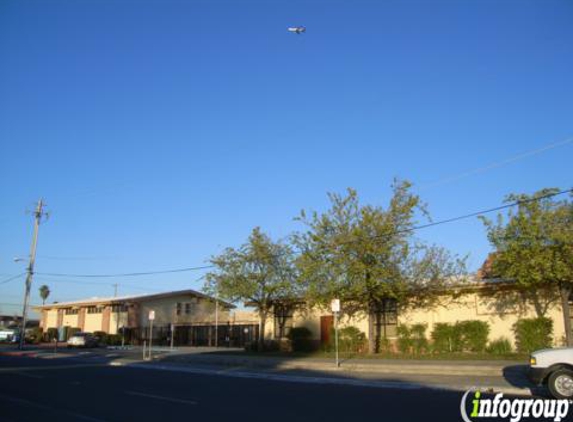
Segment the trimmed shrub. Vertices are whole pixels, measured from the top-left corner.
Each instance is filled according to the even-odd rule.
[[[42,339],[42,335],[43,331],[41,327],[33,327],[35,328],[28,329],[26,333],[26,341],[33,344],[39,344]]]
[[[357,328],[353,326],[350,326],[339,329],[339,347],[341,351],[349,353],[356,353],[363,352],[367,346],[366,335]],[[331,338],[334,342],[334,334],[333,332]]]
[[[122,336],[118,334],[110,334],[106,336],[105,344],[112,346],[122,345],[121,344],[122,340]]]
[[[398,349],[401,353],[410,353],[412,346],[413,341],[412,341],[410,328],[406,325],[399,325],[397,328],[397,333],[398,339],[397,343]]]
[[[398,348],[401,353],[409,353],[420,354],[428,350],[429,346],[426,336],[427,324],[415,324],[411,326],[403,325],[398,326],[397,330],[398,340]]]
[[[44,333],[44,337],[45,341],[51,342],[58,338],[58,329],[53,327],[47,329],[46,333]]]
[[[102,331],[96,331],[92,334],[95,336],[99,339],[99,343],[103,344],[107,344],[107,339],[108,335],[106,332]]]
[[[440,353],[445,353],[459,351],[461,341],[459,332],[454,325],[446,323],[437,323],[434,327],[434,329],[431,334],[433,351]]]
[[[419,323],[420,324],[415,324],[411,326],[410,330],[412,341],[412,345],[414,353],[419,354],[428,351],[429,345],[428,341],[426,337],[427,324]]]
[[[510,340],[504,337],[501,337],[497,339],[490,342],[486,349],[487,353],[498,355],[503,355],[508,354],[512,352],[512,346]]]
[[[290,330],[288,335],[288,339],[292,341],[292,350],[295,352],[305,352],[313,350],[312,335],[311,331],[305,327],[295,327]]]
[[[488,340],[490,329],[489,325],[487,322],[475,320],[469,321],[461,321],[456,323],[456,328],[459,332],[461,343],[460,347],[461,351],[482,352],[485,350]]]
[[[547,348],[552,346],[553,336],[553,322],[550,318],[540,317],[542,318],[524,319],[518,321],[513,325],[513,329],[515,336],[517,350],[521,352],[525,352],[529,353],[539,349]]]
[[[480,352],[484,351],[487,344],[490,328],[488,323],[483,321],[472,320],[470,321],[459,321],[454,324],[442,323],[436,324],[431,335],[433,342],[433,350],[439,353],[458,352],[468,351],[475,352]]]

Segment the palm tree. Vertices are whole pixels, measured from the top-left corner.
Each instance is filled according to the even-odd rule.
[[[50,293],[50,290],[48,286],[46,285],[42,285],[39,289],[40,297],[42,298],[43,304],[44,305],[46,300],[48,297]]]

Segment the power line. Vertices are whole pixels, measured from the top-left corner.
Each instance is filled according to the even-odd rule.
[[[26,274],[26,272],[24,272],[17,275],[11,277],[0,282],[0,284],[5,284],[18,278]]]
[[[372,236],[367,237],[372,240],[388,238],[392,236],[424,229],[436,226],[450,223],[514,207],[523,204],[537,201],[573,192],[573,188],[560,191],[507,204],[442,220],[395,231],[391,233]],[[105,278],[128,277],[174,273],[187,272],[213,268],[216,266],[208,265],[207,266],[191,267],[160,271],[138,272],[118,274],[78,274],[56,273],[35,273],[38,275],[56,277],[91,278]],[[340,243],[344,244],[359,242],[359,239],[353,239]],[[103,283],[90,283],[93,284],[103,285]]]
[[[529,203],[573,192],[573,188],[565,190],[523,200],[517,201],[511,203],[488,209],[442,220],[412,227],[385,234],[370,236],[366,238],[372,240],[388,238],[397,235],[407,233],[440,225],[458,221],[510,208],[523,204]],[[361,239],[354,239],[339,243],[343,244],[347,244],[359,242]]]
[[[62,283],[79,284],[83,285],[106,286],[114,286],[114,284],[103,283],[75,280],[55,280],[47,278],[41,277],[37,277],[37,279],[50,283],[55,283],[57,284]],[[119,283],[119,286],[148,291],[157,290],[155,289],[147,289],[140,286],[135,286],[135,285]]]
[[[454,175],[437,180],[433,182],[426,183],[419,186],[419,189],[431,188],[459,180],[463,178],[477,174],[483,173],[487,171],[507,165],[525,158],[540,154],[546,151],[569,144],[573,142],[573,136],[564,140],[556,142],[546,145],[543,147],[528,151],[500,161],[490,163],[482,167],[476,168]]]
[[[126,277],[130,277],[161,274],[174,273],[186,272],[212,268],[215,266],[211,265],[206,265],[208,266],[192,267],[184,268],[167,270],[161,271],[137,272],[130,273],[110,274],[77,274],[55,273],[43,273],[39,272],[35,274],[45,276],[66,277],[89,278],[105,278]]]

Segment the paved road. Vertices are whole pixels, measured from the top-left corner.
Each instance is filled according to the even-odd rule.
[[[375,388],[324,383],[288,382],[266,379],[229,377],[222,375],[178,372],[132,367],[113,367],[97,360],[63,359],[46,360],[18,357],[0,357],[0,421],[9,422],[34,421],[123,421],[286,421],[290,422],[311,421],[460,421],[460,393],[435,390],[410,386],[402,388]]]

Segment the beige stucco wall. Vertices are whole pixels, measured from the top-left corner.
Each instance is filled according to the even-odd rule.
[[[46,330],[49,328],[57,328],[58,311],[55,309],[51,310],[45,311],[42,312],[46,312],[47,316],[46,317],[46,326],[43,328]]]
[[[123,326],[128,327],[128,316],[127,312],[113,312],[112,310],[110,317],[109,334],[117,334],[119,330],[117,330]]]
[[[78,315],[65,315],[64,313],[62,325],[64,326],[68,326],[73,328],[78,327]]]
[[[215,323],[215,302],[189,295],[182,295],[173,297],[144,301],[141,302],[139,319],[139,325],[144,327],[149,325],[148,315],[150,310],[155,310],[155,315],[154,326],[174,324],[211,324]],[[218,312],[218,318],[220,323],[229,321],[229,311],[224,309],[219,303]],[[191,303],[191,314],[185,314],[185,303]],[[181,314],[176,316],[176,303],[182,303]]]
[[[429,337],[436,323],[453,323],[466,320],[477,320],[487,322],[490,328],[489,341],[495,340],[504,337],[511,341],[515,346],[514,335],[512,328],[515,323],[521,319],[538,317],[533,306],[529,304],[524,304],[514,291],[506,291],[495,296],[476,292],[465,294],[456,299],[446,298],[437,306],[427,309],[416,309],[402,310],[398,315],[399,324],[427,323],[428,327],[427,333]],[[554,342],[556,346],[561,345],[565,334],[560,305],[552,304],[545,316],[553,320]]]
[[[429,339],[436,323],[454,323],[458,321],[477,320],[488,322],[490,328],[489,341],[495,340],[501,337],[506,337],[515,346],[514,335],[512,328],[514,323],[521,319],[528,318],[534,318],[538,316],[532,304],[524,304],[516,293],[511,291],[497,292],[497,296],[476,292],[468,292],[456,298],[445,296],[431,307],[402,309],[398,309],[398,325],[407,324],[426,323],[428,327],[426,334]],[[316,340],[320,340],[320,316],[332,315],[328,309],[307,309],[294,312],[293,319],[293,327],[303,326],[309,329]],[[551,303],[545,316],[553,320],[554,344],[559,346],[564,344],[565,331],[560,307],[558,303]],[[368,336],[368,317],[364,314],[355,315],[351,318],[342,314],[339,321],[339,327],[354,326]],[[274,338],[274,322],[272,316],[266,321],[265,332],[265,337],[270,339]]]
[[[102,313],[98,313],[92,314],[87,313],[85,314],[84,327],[84,331],[86,332],[90,332],[101,331],[102,327]]]

